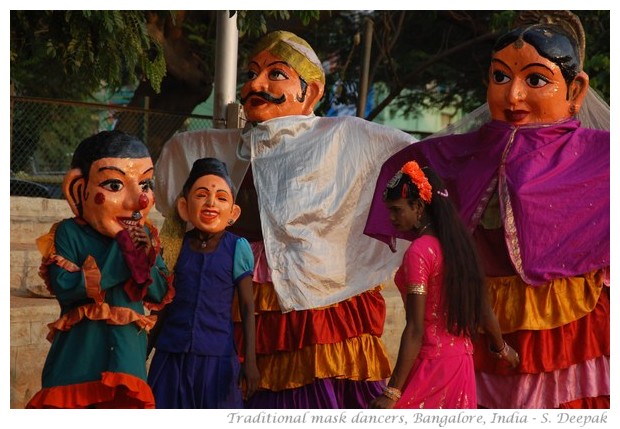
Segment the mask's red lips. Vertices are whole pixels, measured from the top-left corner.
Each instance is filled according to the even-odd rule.
[[[530,112],[525,110],[505,110],[505,115],[508,122],[513,123],[522,123],[528,116]]]
[[[200,211],[200,216],[203,220],[207,220],[208,221],[217,218],[219,214],[219,212],[215,210],[209,209],[205,210]]]

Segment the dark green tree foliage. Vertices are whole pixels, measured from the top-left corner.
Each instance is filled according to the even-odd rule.
[[[610,99],[610,13],[607,9],[606,11],[577,11],[576,13],[580,18],[584,27],[587,37],[586,55],[584,69],[588,74],[590,78],[590,85],[599,92],[608,103]]]
[[[162,46],[148,34],[145,13],[141,11],[29,11],[11,11],[11,79],[18,94],[48,97],[59,97],[76,96],[81,99],[85,95],[99,90],[103,84],[115,88],[147,78],[158,92],[166,68]]]
[[[16,95],[79,100],[90,99],[91,95],[105,87],[112,92],[124,85],[148,79],[155,91],[159,91],[166,69],[162,46],[148,35],[144,11],[30,11],[11,11],[11,48],[10,53],[12,90]],[[67,168],[67,160],[76,144],[88,134],[96,132],[88,115],[79,109],[59,120],[53,117],[59,111],[18,104],[12,109],[11,170],[15,172],[60,171]],[[42,124],[53,124],[44,129]],[[43,161],[36,165],[35,160]]]

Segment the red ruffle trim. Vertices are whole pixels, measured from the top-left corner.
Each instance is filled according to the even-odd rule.
[[[27,403],[26,408],[61,408],[65,409],[88,408],[130,408],[134,409],[155,408],[155,400],[150,387],[145,381],[135,376],[123,373],[103,372],[101,380],[70,385],[43,388]]]
[[[317,344],[329,344],[338,343],[350,338],[358,337],[364,334],[368,334],[380,337],[383,333],[384,322],[386,315],[386,306],[379,287],[356,296],[332,306],[312,310],[292,311],[284,314],[277,311],[262,312],[256,315],[256,354],[271,354],[275,352],[300,350],[305,347]],[[242,344],[242,327],[240,323],[235,323],[238,345]]]
[[[609,394],[604,396],[594,397],[582,398],[572,401],[566,403],[560,404],[559,409],[610,409],[610,398]]]
[[[475,349],[474,358],[476,371],[502,375],[511,375],[517,373],[535,373],[548,372],[564,368],[605,355],[610,356],[610,305],[608,290],[604,290],[601,294],[594,310],[585,316],[575,321],[560,327],[548,330],[534,331],[517,331],[512,333],[504,334],[505,341],[518,351],[521,359],[520,365],[514,370],[510,369],[506,362],[497,359],[489,350],[488,338],[484,335],[475,343]]]

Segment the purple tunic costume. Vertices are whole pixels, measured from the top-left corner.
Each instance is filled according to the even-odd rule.
[[[534,124],[516,127],[504,122],[491,121],[475,132],[426,140],[409,146],[394,155],[384,163],[379,177],[364,233],[390,244],[394,238],[414,239],[410,235],[396,231],[390,224],[387,210],[382,200],[383,189],[391,177],[408,161],[413,160],[433,168],[445,182],[451,198],[455,203],[464,222],[472,230],[477,226],[489,199],[497,187],[499,192],[509,254],[517,272],[528,284],[537,285],[556,278],[578,275],[610,265],[610,201],[609,154],[610,132],[581,128],[578,120],[572,119],[554,124]]]
[[[234,292],[239,281],[253,272],[253,256],[249,243],[244,239],[226,231],[222,236],[215,251],[208,253],[196,252],[190,249],[187,233],[174,271],[176,295],[165,314],[162,327],[156,343],[156,351],[149,370],[148,381],[152,388],[155,399],[156,408],[243,408],[242,394],[238,386],[240,365],[233,334],[232,308]]]

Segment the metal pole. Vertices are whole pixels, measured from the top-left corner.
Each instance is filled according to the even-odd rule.
[[[363,118],[365,117],[365,108],[367,100],[368,87],[369,69],[373,34],[374,28],[374,23],[370,18],[366,18],[365,21],[364,42],[362,67],[360,79],[358,103],[357,116]]]
[[[149,117],[150,101],[150,97],[145,95],[144,100],[144,110],[143,133],[143,141],[148,147],[149,133]]]
[[[213,115],[215,128],[234,128],[239,125],[233,124],[228,119],[229,104],[234,106],[236,99],[236,90],[238,39],[237,16],[236,11],[217,11],[217,25],[216,48],[214,82],[214,104]]]

